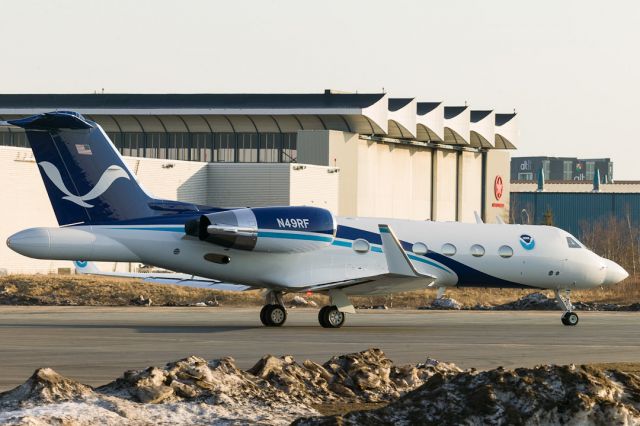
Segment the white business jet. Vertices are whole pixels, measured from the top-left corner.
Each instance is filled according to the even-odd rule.
[[[274,207],[223,209],[153,198],[142,189],[101,127],[74,112],[53,112],[0,123],[25,129],[60,227],[56,228],[31,228],[12,235],[6,242],[12,250],[30,257],[44,259],[122,262],[139,262],[178,272],[177,281],[196,280],[198,286],[223,282],[231,289],[261,288],[266,290],[266,303],[259,316],[265,326],[282,326],[288,316],[282,301],[282,294],[307,291],[328,293],[331,303],[319,310],[319,322],[325,328],[337,328],[345,324],[346,313],[356,313],[348,297],[356,295],[382,295],[428,288],[467,287],[553,289],[563,310],[562,323],[571,327],[579,322],[569,298],[569,291],[618,283],[629,275],[620,266],[591,252],[574,237],[561,229],[547,226],[417,221],[392,219],[337,217],[327,210],[313,207]]]

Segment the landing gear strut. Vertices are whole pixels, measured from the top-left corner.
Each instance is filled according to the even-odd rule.
[[[270,291],[266,294],[266,303],[260,311],[260,319],[263,325],[271,327],[278,327],[283,325],[287,318],[287,313],[282,300],[282,292]]]
[[[345,313],[338,310],[337,306],[325,306],[319,311],[318,318],[320,325],[324,328],[339,328],[345,323],[346,317]]]
[[[556,299],[562,308],[564,312],[561,318],[563,325],[568,326],[574,326],[578,324],[579,318],[577,314],[573,310],[573,306],[570,300],[570,290],[566,288],[564,296],[562,295],[559,289],[555,289],[555,295]]]

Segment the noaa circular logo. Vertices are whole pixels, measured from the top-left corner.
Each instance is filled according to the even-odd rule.
[[[87,266],[88,264],[88,262],[86,261],[76,261],[74,262],[77,267],[83,268]]]
[[[523,248],[527,250],[532,250],[535,246],[535,241],[533,237],[529,235],[525,234],[524,234],[520,236],[520,243]]]

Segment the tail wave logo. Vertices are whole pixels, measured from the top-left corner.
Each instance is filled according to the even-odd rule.
[[[82,207],[91,208],[95,206],[86,202],[97,198],[107,191],[114,181],[120,178],[124,178],[130,180],[128,173],[119,166],[113,165],[107,168],[100,178],[97,184],[87,194],[79,196],[71,193],[64,183],[58,169],[51,163],[45,161],[38,163],[52,183],[62,192],[67,195],[62,198],[77,204]]]

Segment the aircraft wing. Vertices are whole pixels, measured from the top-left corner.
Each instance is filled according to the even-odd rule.
[[[343,290],[345,294],[372,295],[394,292],[415,290],[417,285],[424,285],[424,287],[432,287],[435,283],[437,277],[418,272],[401,245],[393,230],[388,225],[380,224],[379,229],[382,241],[382,246],[389,272],[373,276],[322,284],[303,289],[307,291],[327,291],[339,289]]]
[[[178,273],[139,273],[117,272],[109,272],[100,270],[94,263],[83,261],[74,261],[77,274],[82,274],[103,276],[141,279],[145,282],[160,284],[166,284],[225,291],[243,291],[253,289],[250,286],[226,283],[202,277]]]

